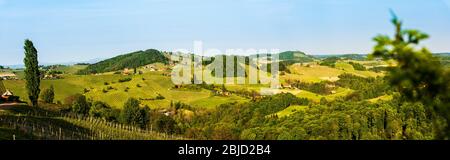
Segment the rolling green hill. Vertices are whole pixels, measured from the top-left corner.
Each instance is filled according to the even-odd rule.
[[[107,59],[97,63],[90,65],[84,69],[80,70],[77,74],[90,74],[101,73],[120,70],[127,68],[134,68],[153,63],[159,62],[163,63],[167,63],[168,59],[164,56],[164,54],[157,50],[151,49],[144,51],[139,51],[135,52],[114,57],[114,58]]]
[[[224,103],[237,101],[238,102],[248,101],[245,98],[235,95],[227,97],[211,96],[211,91],[203,90],[173,89],[173,84],[170,79],[170,77],[164,76],[159,72],[151,72],[140,75],[129,75],[131,76],[113,74],[107,75],[67,75],[64,79],[50,80],[41,80],[41,90],[48,89],[52,84],[55,89],[55,102],[59,101],[64,103],[66,98],[77,93],[84,93],[84,95],[93,100],[105,102],[116,108],[121,108],[127,99],[131,97],[139,99],[149,99],[154,98],[159,94],[165,97],[165,99],[159,100],[142,100],[141,104],[150,106],[152,108],[165,108],[170,106],[171,101],[177,102],[179,101],[195,107],[211,108]],[[5,87],[11,90],[16,95],[21,97],[21,100],[26,101],[28,100],[24,80],[9,80],[4,81]],[[119,80],[125,78],[131,78],[131,80],[127,82],[118,82]]]
[[[299,51],[288,51],[280,53],[279,54],[279,59],[283,61],[287,61],[304,62],[310,62],[314,61],[314,57],[307,55],[303,52]]]

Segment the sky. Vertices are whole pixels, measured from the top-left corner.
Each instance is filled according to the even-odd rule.
[[[432,52],[450,52],[450,0],[207,0],[52,0],[0,0],[0,65],[11,65],[22,64],[24,55],[23,46],[24,40],[28,38],[32,40],[39,52],[39,62],[50,63],[77,62],[100,58],[107,58],[130,52],[152,48],[167,51],[179,49],[193,49],[193,41],[202,41],[204,49],[214,48],[224,51],[228,49],[260,49],[299,50],[311,54],[369,53],[374,45],[372,38],[378,34],[392,34],[394,30],[389,21],[391,17],[389,9],[393,10],[404,22],[405,28],[421,29],[432,37],[424,43]]]

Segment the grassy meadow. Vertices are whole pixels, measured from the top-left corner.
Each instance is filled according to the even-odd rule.
[[[232,101],[248,101],[244,98],[233,95],[229,97],[212,96],[210,91],[204,89],[200,90],[194,90],[174,89],[170,77],[163,76],[161,72],[150,72],[140,75],[134,75],[130,76],[117,74],[91,75],[66,75],[64,79],[48,80],[41,80],[41,90],[48,88],[53,85],[55,89],[55,102],[59,101],[64,103],[65,98],[78,93],[84,94],[89,98],[96,101],[103,101],[116,108],[121,108],[127,99],[131,97],[139,99],[142,99],[141,104],[143,105],[147,105],[152,108],[164,108],[169,106],[171,102],[181,102],[189,104],[196,107],[212,108],[218,105]],[[4,82],[5,86],[11,90],[15,95],[20,96],[22,100],[26,101],[27,97],[24,80],[9,80]],[[159,94],[166,98],[165,99],[159,100],[149,100],[154,98]],[[132,80],[128,82],[119,82],[119,80],[124,78],[132,78]]]

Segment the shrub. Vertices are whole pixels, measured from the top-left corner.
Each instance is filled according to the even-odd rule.
[[[156,97],[157,100],[161,100],[166,98],[165,97],[158,93],[158,95]]]
[[[119,114],[119,111],[117,110],[112,109],[109,105],[103,102],[97,101],[93,103],[89,111],[89,115],[93,117],[102,118],[108,121],[117,121],[117,118]]]
[[[139,127],[144,128],[146,127],[149,121],[149,111],[150,111],[149,107],[140,108],[139,105],[140,102],[137,99],[131,98],[127,100],[127,101],[124,105],[123,109],[120,115],[120,119],[122,123],[127,124],[139,126]]]
[[[350,62],[349,61],[350,66],[351,64],[355,70],[364,71],[366,71],[367,70],[364,65],[358,63]]]
[[[50,86],[51,87],[43,91],[41,95],[41,99],[46,103],[53,103],[55,94],[54,91],[54,87],[52,86],[54,85]]]
[[[128,77],[127,78],[123,78],[118,80],[119,83],[128,82],[132,80],[132,78]]]
[[[176,129],[176,121],[172,118],[168,116],[163,115],[159,115],[157,119],[155,123],[156,123],[156,126],[159,131],[162,132],[169,134],[171,134],[175,133]]]
[[[78,94],[74,96],[75,98],[71,106],[72,106],[72,112],[79,114],[88,114],[89,110],[90,110],[90,106],[88,102],[87,101],[85,96],[80,94]]]

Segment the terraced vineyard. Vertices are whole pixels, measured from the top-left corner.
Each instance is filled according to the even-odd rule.
[[[57,114],[41,111],[37,112],[26,106],[10,106],[16,109],[20,108],[20,112],[18,113],[14,111],[6,110],[0,110],[0,140],[25,139],[65,140],[147,140],[183,139],[181,136],[169,135],[163,133],[159,133],[151,130],[144,130],[133,126],[129,126],[117,123],[107,122],[103,120],[90,117],[82,117],[76,115],[62,114]]]

